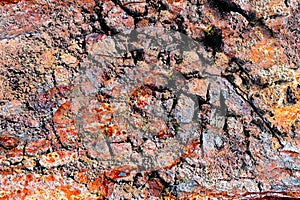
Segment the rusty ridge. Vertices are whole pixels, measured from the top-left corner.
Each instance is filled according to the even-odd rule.
[[[228,192],[215,192],[211,190],[209,190],[201,189],[201,192],[199,191],[192,193],[188,195],[181,199],[187,199],[185,200],[191,199],[208,198],[206,197],[219,198],[229,199],[250,200],[285,200],[300,199],[300,193],[298,192],[287,192],[283,191],[283,192],[270,191],[260,192],[247,192],[243,194],[228,194]]]
[[[142,3],[146,3],[144,1],[136,0],[125,0],[123,4],[125,6],[131,4]]]
[[[133,4],[146,3],[146,1],[140,0],[123,0],[119,1],[120,0],[116,1],[124,6],[131,4]],[[108,2],[111,0],[104,0],[101,2]]]
[[[144,1],[138,0],[124,0],[123,2],[124,4],[133,3],[144,3]]]
[[[15,4],[19,2],[21,0],[0,0],[0,3],[3,4]]]
[[[16,4],[20,2],[20,1],[23,2],[36,2],[36,0],[0,0],[0,6],[4,4]]]
[[[272,199],[276,200],[283,199],[300,199],[300,193],[298,192],[282,192],[266,191],[267,192],[251,193],[245,193],[241,199],[253,199],[257,200]]]

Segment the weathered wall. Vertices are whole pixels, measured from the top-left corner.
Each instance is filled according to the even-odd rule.
[[[0,199],[131,199],[186,199],[216,197],[232,199],[295,198],[300,196],[300,78],[299,63],[300,49],[299,4],[297,0],[278,1],[226,0],[194,0],[132,1],[114,0],[110,1],[74,0],[59,1],[55,0],[0,0],[0,191]],[[218,72],[224,84],[223,99],[227,109],[221,126],[212,126],[218,122],[209,121],[213,111],[209,96],[217,89],[208,86],[192,64],[183,59],[183,67],[178,70],[186,79],[187,90],[199,97],[199,137],[192,140],[184,147],[181,158],[170,160],[167,155],[162,158],[163,166],[141,172],[134,166],[105,166],[97,159],[103,153],[92,150],[85,145],[78,128],[78,118],[73,111],[79,108],[70,97],[80,91],[96,89],[87,81],[77,79],[91,62],[88,56],[93,54],[100,40],[132,28],[153,27],[153,26],[178,31],[197,41],[202,50],[203,55],[212,59],[214,68],[211,72]],[[126,124],[111,122],[115,109],[109,100],[109,95],[116,95],[120,92],[116,89],[113,94],[98,94],[91,99],[84,100],[86,112],[81,121],[87,127],[95,121],[101,125],[96,128],[109,137],[118,136],[117,153],[141,151],[151,154],[159,143],[155,140],[139,140],[126,132]],[[122,60],[113,61],[117,64],[105,72],[101,84],[117,86],[118,70],[130,72],[131,68],[126,66],[146,63],[144,58],[138,58],[132,54]],[[137,108],[129,115],[138,123],[138,118],[151,96],[157,97],[155,92],[168,96],[168,91],[155,90],[150,87],[143,87],[133,94],[128,105]],[[156,118],[150,123],[158,138],[170,142],[172,137],[166,134],[168,127]],[[195,124],[182,128],[188,132]],[[179,107],[190,99],[179,101]]]

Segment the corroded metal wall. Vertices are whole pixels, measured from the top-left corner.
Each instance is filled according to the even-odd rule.
[[[224,0],[148,0],[116,0],[108,1],[80,0],[0,0],[0,199],[205,199],[213,198],[230,199],[300,199],[300,77],[299,0],[278,1]]]

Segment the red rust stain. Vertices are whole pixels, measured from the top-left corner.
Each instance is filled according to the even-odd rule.
[[[114,180],[120,178],[128,177],[131,173],[131,172],[136,170],[136,168],[132,166],[125,165],[123,166],[117,166],[115,167],[111,170],[105,173],[105,175],[106,177]]]
[[[19,142],[16,138],[9,136],[0,136],[0,146],[1,146],[6,149],[11,149],[17,146],[18,146]]]
[[[51,182],[56,181],[56,178],[54,174],[50,174],[50,175],[44,177],[44,180],[47,182]]]
[[[151,190],[150,191],[151,195],[155,196],[156,197],[160,197],[162,193],[165,188],[162,183],[159,180],[155,179],[150,181],[149,180],[148,184]]]
[[[32,191],[27,188],[24,188],[22,191],[22,199],[26,199],[24,198],[32,193]]]
[[[7,179],[3,179],[5,180],[2,180],[3,185],[6,185],[7,183]]]
[[[185,150],[184,157],[191,156],[193,154],[195,149],[201,144],[199,139],[196,139],[192,141],[186,146]]]
[[[65,98],[67,94],[67,92],[71,90],[71,86],[69,85],[67,86],[58,86],[49,90],[45,92],[40,92],[42,93],[38,94],[36,101],[39,106],[39,107],[46,108],[50,108],[54,107],[56,102],[61,99]]]
[[[110,178],[116,180],[114,179],[122,178],[126,177],[130,175],[130,172],[127,168],[126,170],[126,166],[124,167],[117,167],[114,169],[106,173],[106,177]]]
[[[136,106],[140,108],[143,108],[148,104],[147,101],[150,97],[151,94],[152,96],[152,90],[148,87],[144,86],[140,86],[142,87],[139,87],[134,91],[131,93],[131,98],[136,101]]]
[[[189,200],[204,199],[217,198],[236,199],[247,199],[264,200],[271,199],[275,200],[288,199],[297,199],[300,197],[300,193],[298,192],[277,192],[269,191],[257,193],[252,193],[248,192],[241,195],[237,194],[233,195],[230,195],[226,192],[214,192],[213,190],[209,190],[204,188],[200,188],[198,189],[199,193],[201,190],[201,194],[197,193],[198,192],[188,194],[184,197],[180,199]]]
[[[288,150],[283,150],[279,152],[282,153],[283,153],[293,157],[299,157],[300,155],[298,152],[296,152]]]
[[[11,195],[5,194],[4,196],[0,197],[0,200],[6,200],[11,198],[13,196]]]
[[[265,199],[271,200],[269,199],[276,200],[280,200],[295,199],[299,199],[300,195],[300,193],[298,192],[281,192],[265,191],[267,192],[253,193],[246,193],[242,196],[247,197],[253,197],[250,199],[261,200],[267,200]],[[254,197],[255,196],[257,197]]]
[[[7,154],[7,156],[12,157],[23,156],[23,149],[13,148],[15,149],[11,149]]]
[[[71,102],[72,101],[68,100],[63,104],[61,105],[55,113],[53,117],[53,122],[55,123],[55,127],[61,141],[63,145],[68,145],[77,146],[78,135],[78,131],[76,127],[76,122],[73,115],[71,111]]]
[[[71,109],[71,102],[72,101],[68,100],[63,104],[61,105],[55,113],[53,117],[53,121],[58,124],[67,124],[72,120],[68,119],[70,118],[64,117]]]
[[[15,4],[19,2],[21,0],[0,0],[0,3],[9,4]]]
[[[159,131],[157,134],[157,135],[159,138],[163,138],[166,134],[166,131],[162,130],[163,131]]]
[[[118,129],[118,126],[113,124],[114,125],[110,125],[106,127],[105,126],[105,131],[104,131],[106,135],[110,137],[121,133],[120,132]]]
[[[26,180],[30,182],[33,181],[33,177],[34,178],[32,174],[27,174],[26,176]]]
[[[1,171],[1,175],[8,175],[12,173],[8,171]]]
[[[26,154],[33,155],[37,154],[38,153],[42,153],[47,151],[50,147],[50,142],[48,140],[42,139],[38,139],[40,140],[36,140],[28,143],[25,150]]]
[[[22,188],[24,189],[18,189],[16,190],[12,193],[11,194],[9,198],[14,199],[17,197],[18,197],[23,200],[24,198],[25,200],[27,196],[32,194],[32,191],[27,188]]]

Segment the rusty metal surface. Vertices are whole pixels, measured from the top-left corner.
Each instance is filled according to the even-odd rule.
[[[295,0],[284,1],[194,0],[185,1],[179,0],[148,1],[118,0],[107,1],[79,0],[24,0],[16,1],[0,0],[0,199],[295,199],[300,198],[300,75],[299,2]]]

